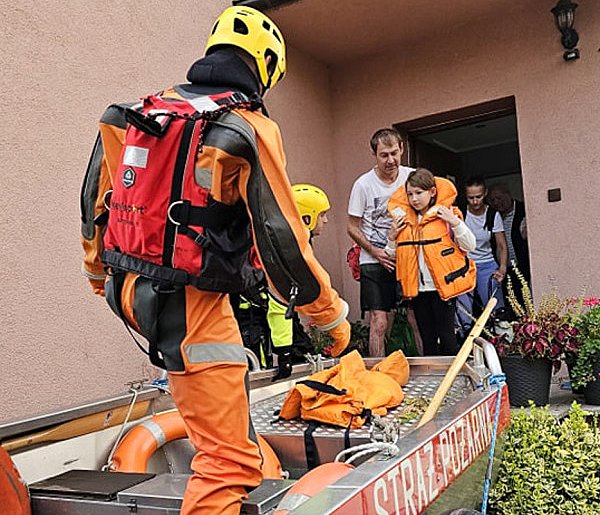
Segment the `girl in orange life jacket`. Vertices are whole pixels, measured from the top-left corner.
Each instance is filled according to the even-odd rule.
[[[388,205],[393,221],[386,251],[396,254],[396,272],[404,297],[411,298],[424,349],[425,355],[452,355],[459,351],[454,328],[455,305],[451,299],[475,288],[475,267],[473,262],[467,258],[466,251],[472,251],[476,244],[475,237],[463,221],[460,211],[453,205],[457,192],[453,184],[446,179],[436,177],[428,170],[420,168],[409,174],[406,184],[391,196]],[[441,345],[438,350],[438,338]]]

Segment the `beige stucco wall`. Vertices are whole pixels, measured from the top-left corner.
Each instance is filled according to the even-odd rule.
[[[580,36],[581,60],[564,63],[558,32],[548,11],[540,2],[521,2],[502,15],[480,19],[468,26],[453,27],[393,52],[335,66],[332,71],[332,90],[335,137],[333,148],[336,176],[335,202],[346,202],[353,182],[358,175],[373,164],[366,145],[372,132],[380,127],[503,97],[515,95],[525,199],[527,204],[534,291],[537,295],[555,285],[562,294],[580,294],[585,288],[588,294],[600,293],[600,268],[597,263],[600,247],[600,218],[594,214],[600,206],[600,139],[599,134],[600,92],[600,2],[580,2],[576,26]],[[347,272],[344,276],[344,291],[357,313],[358,287]],[[547,189],[558,187],[562,190],[562,202],[547,203]],[[351,244],[347,237],[342,246]]]
[[[200,55],[212,20],[229,1],[178,2],[175,10],[153,0],[143,3],[129,1],[79,2],[20,2],[18,6],[2,0],[1,73],[0,79],[5,98],[0,149],[3,171],[0,181],[0,222],[1,336],[0,368],[5,380],[0,411],[0,421],[52,409],[122,391],[126,381],[155,374],[101,298],[95,298],[80,275],[79,219],[78,193],[95,134],[96,120],[108,102],[133,98],[183,80],[189,64]],[[525,194],[528,203],[535,290],[539,291],[554,282],[564,293],[576,293],[587,284],[591,293],[600,291],[598,266],[598,218],[583,216],[599,206],[600,181],[597,123],[600,113],[599,84],[600,3],[588,1],[578,9],[577,27],[581,35],[581,60],[564,64],[557,34],[545,5],[541,16],[536,2],[516,6],[505,18],[481,19],[468,28],[451,28],[396,52],[329,67],[290,48],[288,78],[266,98],[272,115],[281,124],[292,182],[314,182],[327,190],[333,205],[327,234],[315,243],[317,253],[358,316],[358,291],[345,266],[345,251],[350,244],[345,232],[347,198],[354,179],[372,165],[367,143],[372,131],[381,126],[509,95],[516,97]],[[563,201],[554,205],[545,202],[547,188],[562,187]]]
[[[344,263],[338,259],[342,248],[346,219],[346,199],[336,191],[336,183],[333,148],[334,132],[331,104],[329,70],[326,66],[292,48],[288,52],[288,74],[282,84],[269,93],[267,99],[271,115],[280,125],[288,163],[288,173],[291,183],[305,182],[317,185],[325,190],[331,198],[332,207],[328,215],[329,222],[322,236],[314,239],[314,245],[317,256],[331,276],[332,282],[339,289],[346,271]]]
[[[215,16],[230,3],[226,1],[176,2],[176,8],[153,0],[142,3],[131,1],[75,2],[0,2],[2,29],[0,36],[1,83],[4,99],[0,151],[3,170],[0,180],[0,242],[1,325],[0,340],[0,369],[4,382],[0,403],[0,421],[37,413],[123,391],[125,382],[156,374],[101,298],[95,297],[80,274],[82,252],[79,245],[79,190],[95,136],[97,119],[109,102],[133,99],[183,80],[190,64],[203,54],[203,46]],[[279,92],[271,94],[273,118],[281,118],[291,156],[290,174],[294,180],[304,180],[305,171],[329,170],[326,186],[331,184],[332,157],[325,152],[332,131],[314,120],[327,108],[328,96],[318,94],[328,80],[324,67],[307,58],[296,56],[291,50],[290,74]],[[302,117],[292,106],[291,95],[298,97],[300,89],[308,91],[302,102]],[[310,126],[315,143],[305,127]]]

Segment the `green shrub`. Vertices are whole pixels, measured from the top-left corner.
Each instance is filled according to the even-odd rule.
[[[351,334],[350,339],[349,348],[353,350],[355,349],[359,351],[363,356],[368,354],[369,330],[369,326],[364,324],[360,321],[351,322]]]
[[[582,410],[578,403],[573,403],[567,418],[558,423],[550,413],[548,407],[536,408],[532,404],[528,411],[522,409],[513,414],[511,424],[506,434],[506,440],[497,482],[490,493],[490,512],[502,515],[544,514],[569,515],[590,515],[600,513],[600,434],[594,425],[585,421],[590,414]]]
[[[575,365],[571,371],[571,379],[575,388],[584,387],[591,381],[598,380],[593,374],[593,367],[600,358],[600,306],[595,306],[580,317],[577,323],[577,327],[579,331],[580,346],[577,352]]]
[[[385,346],[386,356],[397,350],[402,350],[406,356],[417,356],[418,354],[412,329],[407,319],[407,309],[404,307],[400,307],[397,311],[395,315],[393,324],[389,334],[385,338]]]

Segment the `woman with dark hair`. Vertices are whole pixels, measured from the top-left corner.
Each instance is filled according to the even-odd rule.
[[[476,289],[473,293],[462,295],[457,299],[458,304],[457,317],[460,332],[466,333],[472,325],[474,303],[477,311],[484,307],[492,295],[497,298],[496,310],[504,308],[504,299],[501,286],[507,272],[508,256],[507,245],[501,216],[495,209],[487,205],[485,201],[487,193],[485,182],[482,177],[471,177],[465,183],[465,193],[467,204],[464,214],[465,223],[474,234],[476,238],[476,248],[467,255],[475,262],[477,271]]]

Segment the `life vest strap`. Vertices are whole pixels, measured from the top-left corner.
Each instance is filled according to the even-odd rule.
[[[169,202],[170,210],[175,202],[181,200],[181,192],[183,191],[184,177],[190,153],[197,143],[199,136],[195,131],[195,121],[187,120],[183,128],[180,143],[178,148],[173,172],[171,182],[171,188]],[[172,260],[174,252],[175,240],[175,236],[177,228],[176,224],[167,217],[163,240],[163,250],[162,263],[168,267],[172,267]]]
[[[176,225],[187,226],[187,225],[198,226],[202,226],[208,228],[218,228],[223,227],[230,223],[231,219],[242,212],[244,208],[240,203],[233,205],[229,205],[219,202],[215,202],[207,206],[200,206],[192,205],[190,201],[186,200],[179,200],[170,205],[168,212],[170,220]]]
[[[126,121],[144,133],[154,137],[161,138],[166,132],[172,119],[176,117],[183,118],[190,118],[190,116],[180,115],[176,113],[164,113],[160,115],[164,122],[162,123],[154,116],[150,116],[131,108],[124,108]]]
[[[467,273],[469,271],[470,265],[468,257],[465,257],[465,265],[462,267],[448,274],[444,278],[447,285],[451,283],[460,277],[464,277]]]
[[[102,260],[111,270],[118,271],[131,272],[153,280],[159,284],[166,287],[173,286],[192,286],[200,290],[221,292],[226,291],[232,293],[243,291],[255,283],[241,284],[236,284],[234,289],[229,288],[231,285],[225,280],[220,282],[214,278],[210,278],[206,279],[201,276],[197,276],[190,274],[184,270],[159,265],[133,256],[127,255],[117,250],[104,250],[102,256]],[[214,253],[221,253],[227,257],[227,251],[222,251],[212,244],[210,251]],[[237,254],[243,255],[243,251],[241,248]],[[255,276],[254,281],[257,282],[261,279]],[[245,250],[250,247],[248,245]]]
[[[320,461],[317,450],[316,445],[313,434],[316,429],[322,424],[316,421],[310,421],[304,433],[304,439],[305,449],[307,464],[307,469],[311,470],[315,468],[320,465]]]
[[[442,238],[434,238],[436,239],[422,240],[404,241],[397,243],[397,247],[413,245],[421,245],[421,246],[440,243],[442,240]]]
[[[186,271],[169,267],[162,266],[142,259],[127,255],[115,250],[104,250],[102,257],[103,262],[109,267],[114,270],[132,272],[154,280],[161,284],[183,286],[191,284],[190,275]]]
[[[321,464],[318,454],[316,444],[314,437],[314,433],[317,428],[324,425],[321,421],[310,420],[304,434],[304,440],[308,471],[311,470]],[[352,423],[355,417],[365,418],[365,423],[368,424],[372,421],[372,410],[368,408],[364,408],[360,414],[352,415],[348,424],[344,429],[344,449],[348,449],[351,447],[350,434]],[[328,386],[339,392],[343,391],[345,394],[345,390],[338,390],[330,386],[320,382],[307,380],[297,384],[315,383],[318,389],[321,385]]]
[[[127,122],[146,134],[159,138],[165,135],[172,119],[179,118],[195,121],[201,120],[205,121],[214,119],[226,110],[230,110],[237,107],[255,110],[262,106],[262,100],[256,97],[249,98],[240,92],[228,92],[223,94],[202,96],[197,99],[186,101],[198,111],[194,113],[177,112],[160,109],[144,113],[135,108],[117,105],[116,107],[124,111]],[[144,105],[156,98],[151,95],[144,99]],[[217,115],[213,114],[216,110]]]
[[[204,234],[196,231],[186,226],[178,226],[177,232],[186,236],[193,240],[197,245],[203,248],[208,248],[210,245],[210,241],[208,237]]]
[[[234,256],[242,254],[248,250],[252,246],[252,242],[250,241],[245,242],[241,245],[232,249],[222,249],[213,244],[210,238],[203,233],[200,233],[186,226],[178,226],[177,232],[186,236],[193,240],[196,244],[205,249],[210,249],[215,254],[223,256]]]
[[[340,390],[328,384],[317,381],[311,380],[304,380],[297,383],[298,384],[302,384],[322,393],[341,396],[347,393],[347,389],[342,389]]]

